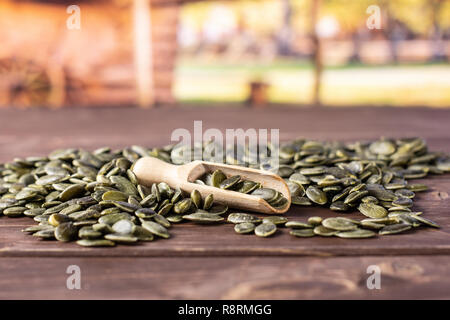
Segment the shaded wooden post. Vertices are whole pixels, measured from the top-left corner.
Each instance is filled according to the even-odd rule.
[[[268,98],[268,93],[269,85],[262,80],[255,80],[249,83],[250,94],[247,100],[247,104],[252,107],[262,107],[267,105],[269,97]]]
[[[51,88],[50,93],[48,99],[48,105],[53,108],[59,108],[63,107],[66,102],[67,91],[66,84],[66,79],[63,67],[61,62],[57,63],[53,62],[47,64],[46,71],[51,83]]]
[[[172,105],[175,101],[172,90],[173,88],[174,71],[176,66],[177,48],[177,34],[179,17],[180,1],[169,2],[165,3],[160,0],[152,2],[152,10],[151,14],[152,26],[152,39],[153,61],[153,78],[154,98],[155,104],[168,105]]]
[[[150,0],[134,0],[133,5],[133,21],[134,43],[134,61],[137,96],[137,101],[140,108],[148,108],[154,105],[153,65],[152,46],[152,34],[151,11]]]
[[[312,38],[314,46],[313,60],[314,66],[314,74],[313,97],[313,104],[319,106],[321,105],[320,95],[321,93],[322,71],[323,67],[322,63],[321,46],[320,39],[317,33],[316,29],[317,21],[321,3],[321,0],[312,0],[311,9],[311,22]]]

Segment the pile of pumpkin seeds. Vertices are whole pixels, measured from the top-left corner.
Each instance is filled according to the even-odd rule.
[[[354,238],[373,237],[377,232],[381,235],[400,233],[419,226],[439,227],[436,223],[421,216],[422,212],[413,211],[413,200],[415,193],[428,190],[424,184],[409,183],[409,180],[424,178],[429,174],[443,174],[450,171],[450,155],[439,152],[429,152],[425,140],[418,138],[396,139],[382,139],[371,142],[338,143],[332,142],[328,143],[299,139],[283,145],[280,150],[280,167],[271,169],[285,179],[291,192],[291,200],[294,205],[327,207],[341,214],[357,210],[366,218],[360,221],[343,217],[329,218],[317,223],[288,222],[286,226],[294,228],[290,234],[300,237],[319,235],[334,235],[344,238]],[[271,170],[270,164],[265,163],[260,167]],[[316,222],[321,219],[316,217]]]
[[[298,221],[289,221],[285,216],[270,216],[261,218],[255,215],[246,213],[233,213],[228,215],[228,221],[235,224],[234,230],[240,234],[249,234],[253,233],[260,237],[268,237],[276,233],[278,227],[285,227],[290,228],[290,235],[303,238],[317,236],[329,237],[334,236],[342,238],[370,238],[379,235],[388,235],[400,233],[411,229],[414,227],[425,226],[438,228],[439,226],[431,220],[421,217],[419,213],[381,218],[376,219],[368,218],[361,220],[352,219],[345,217],[333,217],[324,219],[317,216],[309,217],[306,222]]]
[[[285,179],[290,189],[293,205],[327,207],[339,213],[357,210],[366,217],[360,221],[342,217],[323,219],[312,216],[307,222],[289,221],[283,216],[266,216],[262,218],[250,214],[232,213],[225,219],[228,210],[226,206],[214,203],[214,194],[208,195],[204,200],[196,189],[189,195],[171,188],[164,182],[147,187],[139,184],[131,168],[140,157],[151,156],[176,164],[187,162],[182,156],[186,148],[171,145],[161,148],[149,148],[134,146],[120,150],[103,148],[90,152],[79,149],[57,150],[44,157],[28,157],[0,165],[0,215],[11,217],[29,216],[39,223],[23,230],[41,239],[56,239],[60,241],[74,241],[83,246],[112,246],[118,243],[133,243],[171,237],[168,230],[173,224],[185,221],[192,221],[199,224],[230,222],[235,224],[235,231],[240,234],[253,233],[264,238],[274,234],[279,226],[290,227],[292,236],[307,237],[315,235],[348,238],[357,238],[398,233],[420,226],[437,227],[437,224],[421,216],[421,212],[413,211],[413,199],[416,192],[428,190],[425,185],[407,182],[433,174],[450,173],[450,157],[446,154],[428,151],[426,143],[420,138],[403,139],[382,139],[372,142],[339,143],[335,142],[322,142],[299,139],[281,146],[279,154],[280,166],[276,167],[270,161],[270,145],[261,154],[243,153],[243,158],[232,157],[232,151],[225,153],[223,163],[243,165],[273,171]],[[279,195],[268,198],[270,191],[252,182],[226,176],[218,185],[228,180],[235,191],[246,190],[267,199],[273,206],[279,199]],[[201,147],[205,150],[211,149],[211,143],[206,143]],[[256,158],[260,162],[249,161]]]
[[[24,159],[16,159],[12,162],[0,165],[0,214],[10,217],[29,216],[39,223],[23,230],[41,239],[56,239],[64,242],[77,240],[78,244],[84,246],[113,246],[117,243],[134,243],[140,241],[152,241],[154,237],[169,238],[168,230],[172,224],[186,220],[197,222],[217,222],[225,219],[221,216],[229,210],[225,205],[214,204],[214,198],[212,194],[203,199],[198,191],[194,190],[190,195],[186,195],[180,190],[174,190],[164,182],[153,185],[149,188],[139,184],[131,169],[134,162],[143,156],[152,155],[151,150],[136,146],[125,150],[112,151],[108,148],[103,148],[90,152],[75,149],[59,150],[53,152],[47,157],[31,157]]]
[[[196,180],[195,183],[203,185],[211,186],[225,190],[234,191],[254,196],[263,199],[271,206],[277,209],[280,209],[288,205],[288,201],[283,195],[283,194],[271,188],[263,188],[261,184],[253,181],[241,179],[239,175],[228,177],[220,170],[215,170],[214,172],[205,174],[205,176],[201,179]]]

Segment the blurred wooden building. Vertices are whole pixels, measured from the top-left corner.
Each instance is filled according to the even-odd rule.
[[[138,105],[142,107],[149,107],[155,104],[167,104],[173,102],[172,88],[174,68],[177,49],[177,30],[179,5],[183,1],[169,0],[114,0],[76,1],[79,11],[72,6],[73,2],[62,0],[0,0],[0,106],[17,106],[21,107],[40,106],[97,106]],[[69,28],[67,24],[77,18],[75,14],[79,14],[80,28]]]

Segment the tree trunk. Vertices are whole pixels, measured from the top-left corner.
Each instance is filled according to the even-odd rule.
[[[321,0],[313,0],[311,10],[311,20],[312,38],[314,45],[313,61],[314,65],[314,76],[313,99],[313,104],[317,106],[321,106],[321,101],[320,97],[322,80],[322,71],[323,67],[322,63],[321,46],[320,39],[316,31],[316,26],[321,3]]]
[[[283,14],[283,24],[278,36],[277,47],[279,55],[286,56],[290,56],[292,53],[291,42],[293,33],[291,23],[292,11],[291,0],[282,0]]]

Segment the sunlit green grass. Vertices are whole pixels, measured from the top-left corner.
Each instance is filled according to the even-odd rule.
[[[323,76],[321,99],[324,104],[340,106],[357,105],[429,106],[438,107],[450,107],[450,64],[414,64],[400,65],[366,66],[357,64],[348,66],[326,67]],[[310,63],[293,61],[280,61],[272,64],[252,63],[232,64],[228,63],[200,62],[180,60],[177,67],[175,85],[175,97],[182,102],[241,102],[247,99],[249,92],[248,83],[253,80],[262,80],[270,84],[269,95],[270,102],[283,103],[310,104],[312,98],[313,76],[313,68]]]

